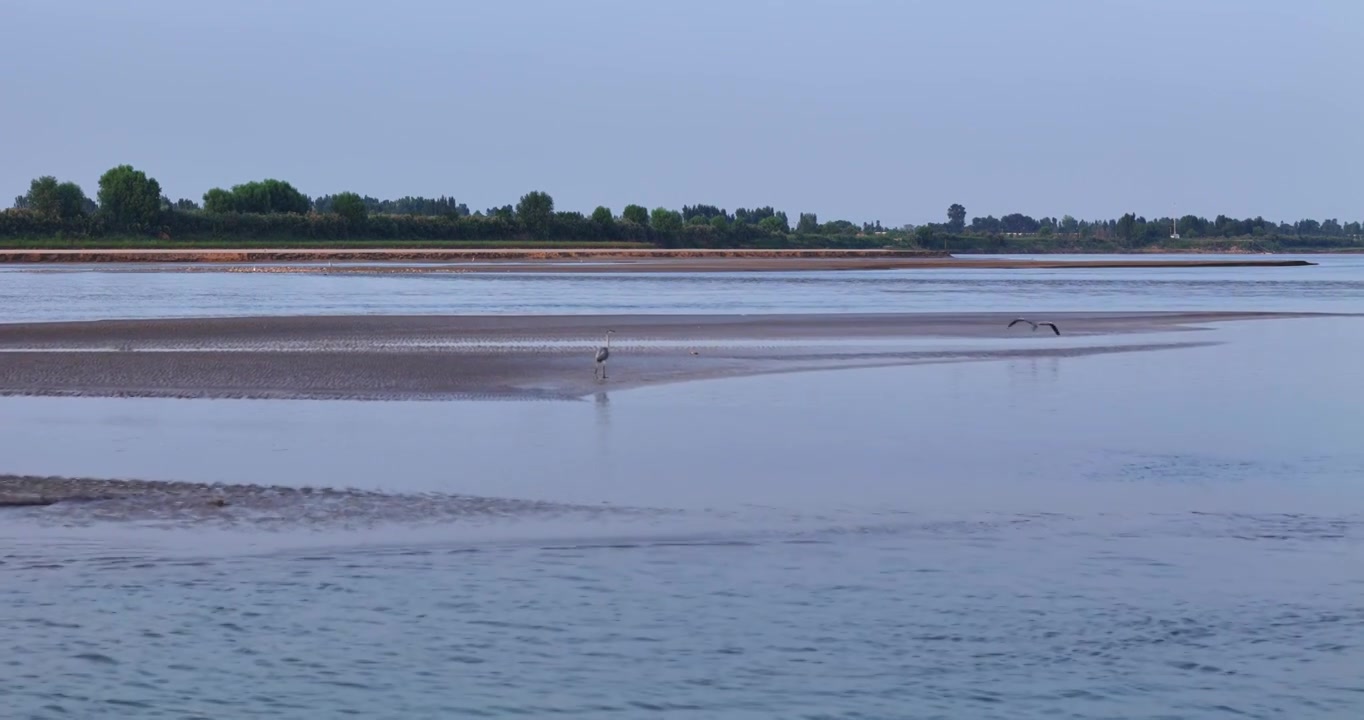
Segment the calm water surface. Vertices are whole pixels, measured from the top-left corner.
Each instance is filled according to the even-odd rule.
[[[1011,270],[921,270],[767,273],[566,274],[544,273],[450,273],[347,275],[265,273],[150,272],[147,268],[112,270],[107,266],[0,267],[0,322],[108,318],[299,314],[513,314],[799,312],[1201,310],[1271,310],[1355,312],[1364,306],[1364,255],[1310,255],[1302,258],[1321,264],[1307,267]]]
[[[1155,352],[794,374],[609,391],[583,402],[354,403],[0,398],[0,472],[335,485],[681,509],[668,517],[590,522],[509,519],[489,524],[275,532],[64,525],[57,510],[0,514],[0,621],[9,651],[0,657],[0,717],[469,717],[922,718],[1356,718],[1364,715],[1364,385],[1364,318],[1225,323],[1205,335],[1221,344]],[[1254,304],[1255,280],[1187,279],[1178,297],[1134,290],[1150,277],[1116,276],[1128,289],[1087,292],[1081,279],[1053,292],[1033,273],[998,280],[1017,289],[935,289],[935,303],[987,304],[1013,298],[1089,310],[1109,291],[1113,310],[1147,306],[1277,309],[1299,303],[1358,312],[1361,271],[1339,266],[1322,287]],[[864,287],[906,280],[816,277],[807,297],[746,280],[718,291],[707,278],[661,279],[693,311],[712,302],[861,303],[898,294]],[[291,277],[284,282],[446,287],[467,279]],[[583,312],[587,285],[558,304],[529,296],[525,306]],[[127,274],[211,287],[239,276]],[[527,286],[584,281],[627,292],[602,279],[514,278]],[[428,300],[396,298],[370,311],[403,313]],[[158,301],[144,294],[116,310],[155,313]],[[209,288],[192,307],[214,314],[246,299],[215,305]],[[283,310],[313,303],[299,289]],[[1196,290],[1199,282],[1223,282],[1222,294]],[[240,276],[272,284],[285,276]]]

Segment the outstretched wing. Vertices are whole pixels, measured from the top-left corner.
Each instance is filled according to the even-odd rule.
[[[1059,330],[1055,324],[1050,322],[1043,322],[1037,324],[1040,326],[1049,326],[1058,337],[1060,334]]]
[[[1012,327],[1016,324],[1020,323],[1020,322],[1032,324],[1035,328],[1037,325],[1028,320],[1022,318],[1018,318],[1009,323],[1008,327]]]

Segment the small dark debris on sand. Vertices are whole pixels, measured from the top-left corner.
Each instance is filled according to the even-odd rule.
[[[7,507],[20,507],[43,506],[52,505],[59,501],[57,498],[50,498],[42,496],[0,494],[0,508]]]

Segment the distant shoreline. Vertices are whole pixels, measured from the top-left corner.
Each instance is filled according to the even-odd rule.
[[[1283,267],[1315,265],[1312,261],[1251,257],[1244,253],[1217,253],[1230,257],[1213,259],[1144,259],[1137,253],[1130,259],[1079,260],[1003,259],[996,256],[955,255],[939,251],[881,249],[811,249],[807,250],[731,249],[616,249],[562,247],[558,248],[297,248],[95,249],[0,250],[0,264],[16,265],[65,263],[94,264],[222,264],[235,265],[301,263],[293,267],[250,268],[255,271],[296,272],[375,272],[378,268],[328,267],[322,263],[349,262],[390,263],[451,263],[441,268],[391,267],[386,271],[525,271],[528,267],[536,272],[637,272],[774,271],[916,269],[1003,269],[1213,267]]]

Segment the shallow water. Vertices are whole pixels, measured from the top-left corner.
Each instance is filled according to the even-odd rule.
[[[64,526],[59,506],[0,525],[0,623],[11,642],[0,700],[22,716],[307,717],[348,713],[405,717],[538,715],[704,717],[1355,717],[1364,707],[1364,482],[1364,388],[1352,373],[1364,351],[1364,319],[1331,318],[1222,323],[1211,334],[1218,344],[1158,352],[791,374],[610,391],[584,402],[381,403],[0,398],[0,451],[7,472],[333,485],[682,509],[681,515],[386,526],[348,532]]]
[[[0,397],[0,473],[322,485],[667,510],[661,513],[500,517],[476,522],[381,523],[367,528],[146,527],[53,508],[0,511],[0,705],[2,717],[602,716],[728,718],[941,717],[1340,718],[1364,716],[1364,461],[1363,317],[1224,322],[1196,338],[1217,344],[1160,351],[785,374],[602,392],[590,400],[412,403]],[[1346,257],[1315,268],[1205,270],[923,273],[633,279],[627,276],[344,277],[93,272],[0,272],[0,296],[28,282],[31,302],[0,302],[10,320],[252,312],[591,312],[593,296],[620,311],[970,310],[974,308],[1364,310],[1364,266]],[[1148,333],[1123,341],[1190,340],[1189,333]]]
[[[128,552],[41,564],[11,557],[2,596],[7,642],[4,703],[9,710],[40,717],[310,717],[352,714],[374,717],[526,716],[745,717],[1350,717],[1359,710],[1361,659],[1357,527],[1349,539],[1325,537],[1289,522],[1270,540],[1245,534],[1244,522],[1212,516],[1190,531],[1176,522],[1109,524],[1047,519],[912,526],[891,532],[813,534],[782,540],[674,544],[641,542],[513,547],[348,548],[206,559],[151,558]]]
[[[1364,317],[1214,323],[1202,339],[1215,345],[1084,358],[1038,358],[713,380],[615,392],[608,384],[590,401],[421,403],[0,397],[0,452],[7,472],[217,482],[327,485],[402,492],[437,491],[573,502],[698,507],[756,504],[800,510],[833,508],[1052,511],[1095,493],[1133,493],[1130,483],[1091,481],[1143,469],[1172,477],[1139,484],[1134,494],[1151,499],[1174,488],[1217,486],[1230,471],[1242,489],[1215,502],[1248,503],[1293,481],[1291,492],[1275,493],[1261,511],[1306,495],[1321,468],[1339,470],[1335,489],[1353,489],[1355,472],[1364,477],[1364,445],[1354,446],[1364,415],[1364,384],[1348,381],[1364,348]],[[998,481],[1001,474],[1020,479],[1021,493]],[[1134,338],[1167,339],[1175,333],[1149,333]],[[1190,499],[1180,492],[1171,509],[1180,509]],[[1265,483],[1257,495],[1242,488],[1253,482]]]
[[[0,321],[298,314],[479,314],[901,312],[1173,310],[1266,310],[1354,312],[1364,306],[1364,255],[1314,255],[1301,257],[1320,265],[1299,267],[994,270],[986,269],[752,273],[573,273],[442,273],[354,275],[188,272],[86,266],[0,267]]]

